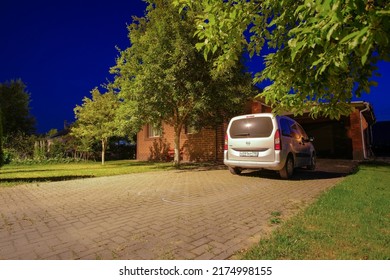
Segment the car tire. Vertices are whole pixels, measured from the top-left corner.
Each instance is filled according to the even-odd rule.
[[[315,170],[316,166],[316,155],[313,153],[310,160],[311,163],[307,167],[308,170]]]
[[[236,175],[240,175],[242,171],[241,169],[236,167],[236,168],[229,167],[229,170],[231,174]]]
[[[290,154],[287,158],[286,162],[284,166],[279,172],[281,178],[284,179],[289,179],[293,176],[294,170],[294,161],[292,156]]]

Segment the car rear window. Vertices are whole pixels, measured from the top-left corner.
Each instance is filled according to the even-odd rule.
[[[269,137],[273,130],[273,125],[272,121],[270,117],[250,117],[248,118],[238,119],[232,122],[230,129],[230,138],[254,138]]]

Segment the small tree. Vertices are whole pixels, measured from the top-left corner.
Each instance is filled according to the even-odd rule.
[[[113,91],[109,91],[102,95],[97,88],[96,88],[91,91],[92,99],[84,97],[82,106],[78,106],[74,109],[76,120],[75,124],[71,130],[71,134],[79,138],[90,138],[101,142],[102,149],[101,152],[101,159],[103,166],[105,162],[105,154],[107,149],[109,137],[116,136],[120,134],[114,121],[118,107],[120,103],[117,97]]]

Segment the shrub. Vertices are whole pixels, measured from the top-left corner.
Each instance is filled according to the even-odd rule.
[[[3,145],[3,133],[2,122],[2,118],[1,109],[0,111],[0,167],[3,166],[4,162],[4,158]]]
[[[18,132],[5,137],[3,147],[7,152],[7,156],[8,160],[22,160],[29,159],[33,158],[34,152],[34,144],[37,136],[32,135],[28,135],[22,132]]]

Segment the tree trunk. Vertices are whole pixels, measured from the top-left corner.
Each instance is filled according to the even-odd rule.
[[[180,167],[180,138],[182,127],[182,125],[179,125],[174,127],[174,165],[176,168]]]
[[[107,146],[107,141],[108,143],[107,139],[102,139],[102,152],[101,157],[102,165],[106,164],[105,163],[105,154]]]

